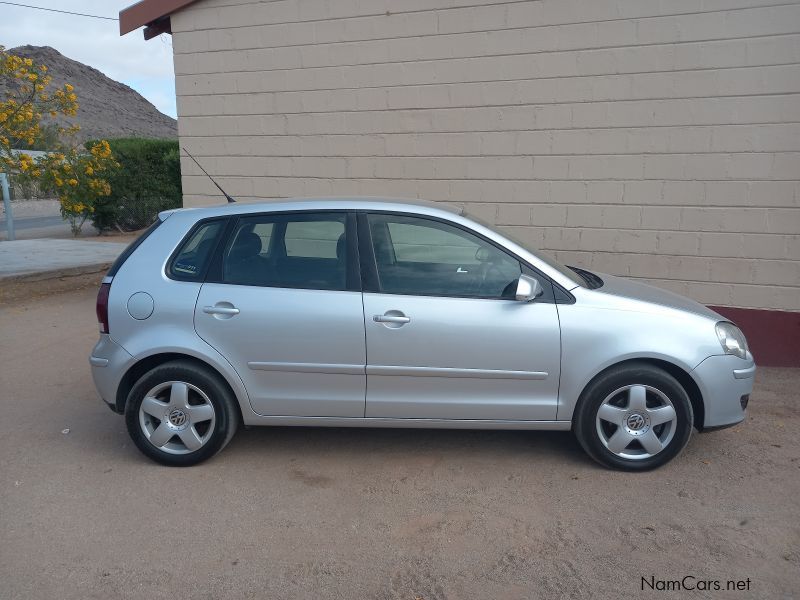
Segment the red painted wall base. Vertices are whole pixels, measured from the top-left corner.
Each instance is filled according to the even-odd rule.
[[[749,346],[757,364],[764,366],[800,367],[800,312],[779,311],[710,306],[714,310],[739,326],[746,336]]]

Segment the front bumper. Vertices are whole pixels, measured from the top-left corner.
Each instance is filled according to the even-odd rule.
[[[692,374],[701,391],[704,402],[704,429],[722,428],[741,422],[746,417],[746,406],[752,391],[756,367],[752,355],[748,352],[746,360],[732,355],[717,355],[708,357],[693,370]]]
[[[95,386],[100,397],[111,409],[117,412],[116,399],[117,391],[120,381],[132,359],[131,355],[115,342],[111,338],[108,334],[101,334],[100,338],[93,349],[89,361]]]

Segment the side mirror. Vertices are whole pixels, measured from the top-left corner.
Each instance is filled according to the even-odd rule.
[[[515,296],[515,300],[523,302],[532,302],[538,297],[542,295],[544,291],[538,279],[523,274],[519,277]]]

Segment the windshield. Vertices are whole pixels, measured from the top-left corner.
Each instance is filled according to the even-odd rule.
[[[539,251],[530,247],[529,244],[525,243],[506,231],[500,231],[494,226],[487,223],[478,217],[466,211],[462,214],[470,219],[506,238],[520,246],[535,256],[544,263],[558,272],[571,281],[576,285],[583,287],[590,287],[584,276],[580,272],[559,263],[548,256],[543,254]]]

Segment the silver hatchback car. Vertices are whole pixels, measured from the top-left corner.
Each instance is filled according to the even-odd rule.
[[[684,448],[693,428],[703,431],[743,421],[756,367],[743,334],[734,324],[692,300],[643,284],[556,263],[487,226],[444,207],[419,202],[373,199],[299,199],[168,211],[119,257],[102,283],[96,306],[101,335],[89,360],[100,397],[124,418],[133,441],[146,456],[166,465],[193,465],[212,456],[226,445],[240,425],[277,425],[572,430],[589,456],[610,468],[647,470],[665,464]]]

